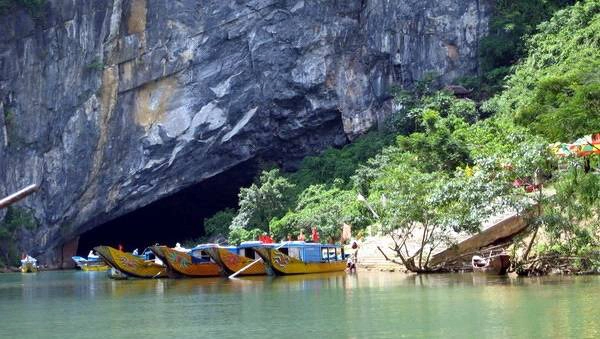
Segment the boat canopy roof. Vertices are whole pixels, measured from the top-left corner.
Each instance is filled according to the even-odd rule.
[[[278,245],[280,244],[272,243],[264,243],[260,241],[246,241],[237,246],[237,248],[243,248],[262,247],[273,247]]]
[[[23,259],[21,259],[21,263],[29,263],[27,262],[36,263],[37,261],[38,260],[28,255]]]
[[[190,251],[194,251],[207,250],[205,249],[220,247],[220,245],[215,243],[208,243],[204,244],[200,244],[191,249]]]
[[[297,248],[295,247],[304,248],[310,248],[314,247],[325,248],[339,248],[343,247],[339,244],[328,244],[316,243],[301,241],[292,241],[288,242],[284,242],[277,244],[273,244],[277,247],[282,246],[280,247],[289,248]]]

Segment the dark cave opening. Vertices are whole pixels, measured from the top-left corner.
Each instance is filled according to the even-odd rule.
[[[105,245],[116,247],[120,244],[127,252],[137,248],[141,251],[147,246],[157,243],[173,246],[178,242],[194,239],[204,235],[203,220],[226,207],[237,208],[239,188],[251,185],[255,176],[259,172],[257,162],[250,160],[202,182],[184,189],[176,193],[96,227],[80,236],[76,255],[86,256],[94,246]]]

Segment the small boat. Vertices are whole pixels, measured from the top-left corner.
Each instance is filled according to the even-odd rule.
[[[77,268],[81,269],[83,271],[108,271],[109,267],[100,256],[94,254],[91,250],[86,259],[80,256],[73,256],[72,259],[76,264]]]
[[[21,264],[20,269],[22,273],[33,273],[38,272],[37,259],[34,258],[28,255],[27,255],[21,260]]]
[[[471,262],[474,272],[481,273],[493,274],[498,275],[502,275],[506,274],[510,266],[510,256],[504,252],[495,255],[491,255],[486,258],[477,255],[473,256]]]
[[[343,249],[340,245],[315,243],[307,243],[303,241],[293,241],[288,243],[279,244],[269,247],[254,247],[255,251],[259,254],[265,263],[268,273],[272,275],[306,274],[311,273],[318,273],[342,271],[346,270],[346,261],[344,257]]]
[[[171,248],[164,246],[151,246],[150,248],[155,255],[159,258],[167,265],[169,276],[174,277],[184,276],[189,277],[212,277],[221,275],[221,267],[214,261],[210,257],[205,251],[209,246],[219,246],[215,244],[206,244],[190,250],[185,249],[178,246]]]
[[[272,247],[274,244],[264,244],[259,241],[250,241],[246,242],[242,242],[239,246],[215,246],[205,249],[212,259],[219,264],[228,276],[244,269],[239,275],[265,275],[266,273],[265,265],[262,261],[251,264],[255,261],[260,258],[255,249],[257,247]]]
[[[110,266],[127,275],[132,277],[143,278],[157,278],[166,277],[167,275],[166,267],[157,263],[153,259],[154,256],[151,251],[144,251],[142,255],[136,255],[118,250],[109,246],[98,246],[93,248]]]

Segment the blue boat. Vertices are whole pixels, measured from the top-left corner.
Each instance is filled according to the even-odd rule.
[[[309,243],[302,241],[291,241],[267,247],[254,247],[255,250],[265,263],[267,270],[270,274],[280,275],[301,274],[343,271],[346,269],[346,263],[344,251],[341,245],[334,244]]]

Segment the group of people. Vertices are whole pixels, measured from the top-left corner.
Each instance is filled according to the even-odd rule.
[[[352,252],[347,259],[347,267],[350,272],[356,272],[356,266],[358,259],[358,244],[356,240],[352,240],[351,244]],[[320,242],[320,237],[319,232],[314,225],[311,229],[311,238],[312,242]],[[263,235],[259,237],[259,240],[264,243],[273,243],[273,239],[266,233],[263,233]],[[306,237],[304,233],[304,229],[300,229],[299,233],[296,239],[298,241],[306,241]],[[287,242],[294,241],[292,234],[288,234],[286,239],[282,239],[281,242]]]
[[[311,237],[312,242],[320,242],[320,236],[318,231],[316,227],[314,226],[310,229],[312,230]],[[306,237],[304,233],[304,229],[300,229],[299,235],[297,236],[296,241],[306,241]],[[288,241],[294,241],[292,234],[288,234],[286,239],[282,240],[282,242]]]

